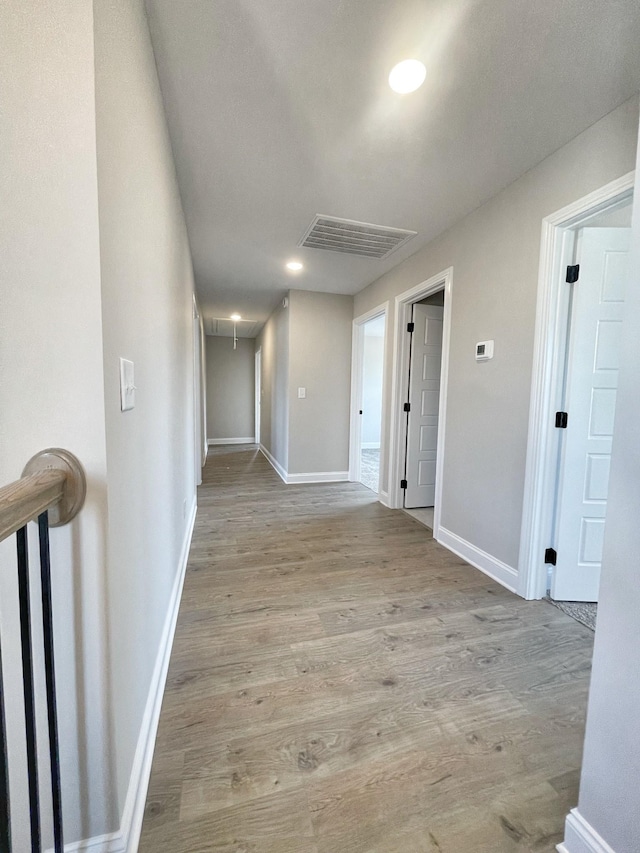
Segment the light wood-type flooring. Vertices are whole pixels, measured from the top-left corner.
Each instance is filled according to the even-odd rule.
[[[593,634],[545,601],[524,602],[436,543],[428,530],[403,512],[385,509],[362,484],[284,485],[261,454],[249,447],[220,448],[210,453],[198,499],[199,507],[160,722],[139,853],[515,853],[552,850],[562,838],[565,814],[576,805]]]

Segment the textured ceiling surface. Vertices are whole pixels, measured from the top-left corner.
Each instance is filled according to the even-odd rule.
[[[262,322],[289,287],[353,295],[635,93],[640,86],[640,3],[636,0],[339,0],[147,0],[148,16],[193,255],[197,287],[205,317],[226,317],[233,311]],[[317,213],[418,232],[416,237],[383,261],[297,246]],[[386,84],[390,67],[407,57],[422,59],[427,68],[427,81],[416,93],[400,97]],[[284,263],[295,257],[306,266],[297,276],[286,272]]]

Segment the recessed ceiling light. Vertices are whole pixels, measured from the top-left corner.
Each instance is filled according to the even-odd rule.
[[[235,321],[239,321],[242,319],[240,314],[236,313],[235,313],[230,316],[231,321],[232,320]]]
[[[302,270],[303,266],[303,264],[297,261],[291,261],[287,263],[286,264],[286,268],[291,271],[298,271]]]
[[[391,71],[389,75],[389,84],[392,90],[400,94],[405,94],[410,93],[418,89],[424,81],[426,76],[426,69],[423,63],[418,60],[412,59],[408,59],[397,64]]]

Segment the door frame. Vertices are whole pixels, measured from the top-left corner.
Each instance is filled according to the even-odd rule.
[[[205,400],[206,388],[204,370],[202,319],[195,293],[192,297],[192,334],[193,356],[193,385],[194,447],[194,474],[196,487],[202,483],[202,469],[206,461],[206,439]]]
[[[527,600],[546,597],[548,585],[548,568],[544,561],[544,552],[550,543],[555,514],[558,455],[558,436],[552,422],[552,415],[558,407],[562,392],[569,306],[568,291],[561,272],[573,261],[575,232],[594,215],[633,197],[635,171],[632,171],[543,219],[542,229],[530,405],[520,549],[518,564],[518,593]]]
[[[385,445],[384,414],[384,403],[386,395],[386,372],[388,340],[389,300],[353,319],[352,328],[351,395],[349,457],[349,482],[360,482],[361,474],[361,445],[362,423],[359,411],[362,407],[363,393],[364,344],[365,335],[364,328],[366,323],[381,316],[385,317],[385,327],[383,349],[382,403],[381,422],[381,445],[380,450],[381,470],[384,456]],[[382,500],[386,494],[380,490],[380,479],[378,493]]]
[[[406,436],[406,418],[403,409],[407,391],[409,372],[409,339],[405,327],[410,320],[412,304],[443,289],[444,293],[443,332],[436,470],[433,536],[437,541],[440,530],[441,518],[446,426],[451,323],[451,304],[453,281],[453,266],[395,297],[395,312],[390,429],[390,447],[388,477],[389,507],[400,510],[403,506],[403,491],[400,486],[403,471]]]
[[[255,387],[254,406],[254,443],[260,445],[261,441],[261,388],[262,390],[261,374],[262,348],[260,347],[255,351],[254,360],[254,383]]]

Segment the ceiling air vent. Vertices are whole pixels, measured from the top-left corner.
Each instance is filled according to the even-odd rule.
[[[234,325],[236,328],[238,338],[255,338],[259,332],[263,323],[259,321],[247,320],[242,320],[235,323],[229,318],[211,318],[205,320],[205,334],[212,336],[234,337]]]
[[[317,214],[310,227],[298,245],[304,247],[329,250],[330,251],[381,259],[385,258],[417,234],[417,232],[381,226]]]

